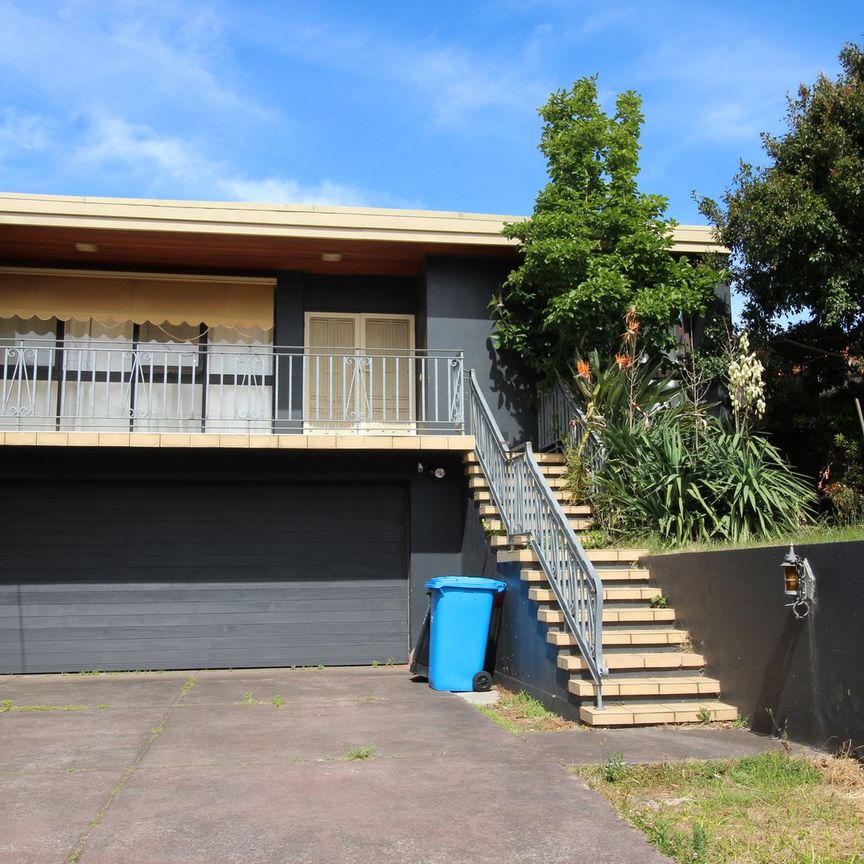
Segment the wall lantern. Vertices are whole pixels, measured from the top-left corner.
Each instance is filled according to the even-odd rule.
[[[815,577],[807,559],[795,554],[794,545],[790,546],[781,564],[784,576],[784,595],[795,598],[792,603],[787,604],[791,609],[796,619],[803,620],[809,616],[811,608],[815,603]]]
[[[445,469],[441,467],[434,468],[428,468],[418,461],[417,466],[418,475],[427,472],[436,479],[443,479],[446,475]]]

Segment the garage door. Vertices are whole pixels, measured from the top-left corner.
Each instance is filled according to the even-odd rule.
[[[0,672],[248,667],[405,661],[408,649],[406,499],[404,487],[395,484],[303,483],[35,483],[4,483],[2,574],[0,578]]]

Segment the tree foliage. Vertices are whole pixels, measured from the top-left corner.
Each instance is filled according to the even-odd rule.
[[[745,314],[752,329],[767,331],[782,329],[778,316],[803,315],[830,327],[839,327],[858,338],[864,318],[864,94],[864,53],[858,45],[846,44],[840,55],[841,72],[835,81],[821,74],[813,86],[800,85],[797,96],[789,99],[787,115],[788,132],[781,136],[762,135],[762,143],[770,164],[760,168],[743,162],[720,206],[708,198],[701,201],[702,211],[717,225],[722,240],[734,253],[733,278],[746,300]]]
[[[666,198],[639,192],[637,184],[640,130],[643,120],[640,97],[630,90],[617,96],[615,116],[607,116],[598,103],[596,76],[578,80],[571,89],[554,92],[539,112],[543,120],[540,149],[546,158],[549,182],[539,193],[530,219],[505,226],[504,234],[521,242],[522,264],[507,277],[497,309],[499,345],[518,351],[541,375],[566,370],[576,355],[585,356],[591,349],[610,354],[620,339],[620,322],[628,309],[635,309],[643,326],[643,337],[650,348],[660,351],[674,345],[672,329],[681,314],[703,313],[710,304],[720,274],[709,264],[692,262],[671,252],[673,222],[664,218]]]

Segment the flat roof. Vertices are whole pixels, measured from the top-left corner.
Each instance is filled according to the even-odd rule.
[[[32,260],[39,264],[112,266],[137,264],[164,268],[178,262],[191,268],[211,266],[255,272],[270,269],[308,269],[314,272],[374,272],[406,275],[415,271],[427,254],[509,257],[517,253],[518,243],[500,235],[505,223],[522,221],[526,216],[456,212],[292,204],[270,204],[0,193],[0,263],[22,264]],[[679,225],[673,230],[673,251],[688,253],[722,251],[709,226]],[[323,252],[340,252],[345,260],[322,265]],[[96,253],[82,253],[75,243],[97,246]]]
[[[500,235],[504,223],[520,221],[526,216],[439,211],[289,204],[264,204],[232,202],[93,197],[0,193],[0,224],[139,230],[244,234],[259,236],[311,237],[329,239],[345,238],[389,241],[474,243],[497,246],[512,246],[514,242]],[[705,225],[679,225],[673,231],[673,249],[683,251],[706,251],[718,248],[710,227]]]

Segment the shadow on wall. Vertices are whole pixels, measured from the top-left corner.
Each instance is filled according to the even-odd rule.
[[[783,593],[783,575],[780,565],[787,547],[658,555],[648,558],[652,579],[662,588],[697,649],[706,656],[708,674],[721,680],[721,699],[735,705],[756,731],[788,735],[791,740],[834,751],[849,740],[864,755],[864,598],[864,541],[796,546],[796,551],[809,560],[816,577],[816,605],[807,620],[796,620]]]
[[[520,356],[512,351],[498,350],[494,347],[492,338],[488,338],[486,345],[490,368],[490,389],[494,396],[496,413],[504,412],[514,419],[516,426],[522,433],[520,439],[509,442],[512,447],[521,444],[528,440],[537,441],[537,396],[536,377],[526,367]]]

